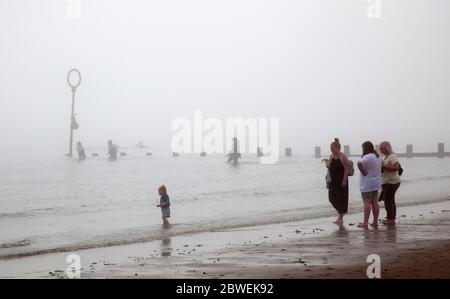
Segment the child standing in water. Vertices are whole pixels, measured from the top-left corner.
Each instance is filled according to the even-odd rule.
[[[170,202],[169,197],[167,193],[166,186],[162,185],[158,188],[158,192],[161,197],[160,198],[160,204],[156,206],[161,208],[163,224],[164,226],[168,226],[169,224],[168,218],[170,218]]]

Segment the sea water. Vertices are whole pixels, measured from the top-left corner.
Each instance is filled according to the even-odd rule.
[[[244,155],[237,167],[227,164],[225,155],[210,155],[203,157],[196,155],[182,155],[174,158],[167,154],[146,155],[144,150],[127,149],[127,156],[109,162],[101,149],[99,157],[90,157],[83,161],[66,157],[62,154],[10,152],[0,160],[0,259],[22,256],[150,241],[168,234],[177,235],[262,224],[285,222],[333,215],[336,213],[329,203],[325,180],[326,169],[320,159],[304,156],[282,157],[278,163],[271,165],[262,165],[256,156]],[[400,161],[405,171],[397,198],[398,205],[417,205],[439,201],[448,201],[450,194],[450,158],[405,158]],[[159,202],[157,187],[166,184],[171,203],[171,227],[167,229],[162,228],[161,211],[156,206]],[[355,176],[350,178],[349,213],[361,211],[362,204],[358,190],[359,174],[355,170]],[[355,163],[359,158],[351,158]]]

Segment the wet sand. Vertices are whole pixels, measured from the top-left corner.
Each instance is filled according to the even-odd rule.
[[[347,216],[343,227],[332,223],[335,218],[324,218],[298,222],[284,223],[173,237],[167,236],[164,240],[140,244],[85,250],[79,252],[83,266],[82,278],[235,278],[239,279],[286,278],[367,278],[366,270],[369,265],[366,261],[368,254],[378,254],[381,260],[381,278],[450,278],[450,201],[422,206],[404,207],[400,209],[399,220],[396,226],[388,226],[380,225],[378,229],[371,228],[364,230],[355,226],[363,218],[360,213]],[[61,278],[65,277],[64,271],[67,266],[65,259],[68,253],[60,253],[0,262],[0,277],[20,277]]]

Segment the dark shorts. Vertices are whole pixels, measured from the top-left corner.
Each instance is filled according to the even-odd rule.
[[[162,217],[166,218],[170,218],[170,208],[168,207],[166,208],[161,208],[162,216]]]
[[[372,191],[370,192],[361,192],[361,196],[363,200],[367,199],[378,198],[378,191]]]

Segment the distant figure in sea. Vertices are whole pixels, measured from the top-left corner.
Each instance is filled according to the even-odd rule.
[[[84,148],[82,145],[82,144],[79,140],[77,143],[77,151],[79,159],[79,160],[83,160],[86,159],[86,156]]]
[[[335,138],[331,145],[330,144],[331,155],[329,160],[325,160],[329,173],[328,179],[329,201],[339,214],[335,222],[336,224],[341,225],[343,224],[343,217],[348,211],[348,179],[349,161],[346,155],[341,150],[341,145],[338,138]]]
[[[391,144],[387,141],[385,141],[380,144],[380,152],[385,156],[384,161],[382,168],[382,191],[380,195],[379,201],[384,201],[384,204],[387,214],[386,220],[383,221],[383,224],[390,225],[394,225],[396,218],[396,210],[395,195],[400,185],[401,181],[400,177],[402,170],[397,155],[393,152]]]
[[[160,204],[156,206],[160,208],[161,208],[163,224],[166,228],[169,224],[168,218],[170,218],[170,202],[165,185],[161,185],[158,189],[158,192],[160,196]]]
[[[360,182],[360,190],[364,205],[364,218],[363,223],[359,224],[358,227],[367,229],[371,210],[373,213],[373,221],[371,226],[378,227],[379,210],[378,199],[378,193],[381,188],[381,170],[383,162],[376,151],[373,144],[369,141],[367,141],[362,144],[362,158],[358,163],[358,167],[361,173]]]
[[[112,140],[109,140],[108,143],[108,151],[107,155],[109,156],[109,160],[116,160],[117,158],[118,148],[117,150],[117,145],[113,144]]]
[[[241,157],[241,155],[238,150],[238,140],[235,136],[233,139],[233,147],[232,152],[227,155],[228,158],[227,163],[232,162],[233,166],[236,166],[238,163],[238,159],[242,158]]]

